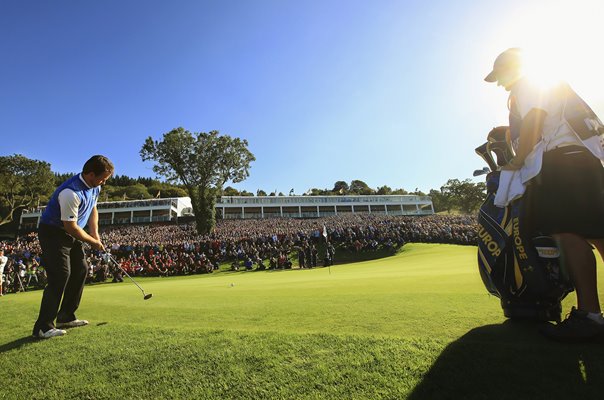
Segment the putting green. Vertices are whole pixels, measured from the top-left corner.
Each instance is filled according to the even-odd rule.
[[[486,318],[497,321],[501,319],[497,300],[487,295],[476,272],[474,248],[456,247],[452,253],[451,247],[435,245],[410,246],[399,256],[375,261],[310,270],[226,273],[178,278],[140,280],[145,290],[155,296],[144,302],[138,290],[127,281],[118,285],[104,285],[87,288],[79,315],[100,321],[148,326],[169,326],[175,329],[225,329],[241,331],[265,331],[303,333],[332,332],[371,335],[383,335],[424,337],[442,326],[442,321],[457,317],[467,304],[476,303]],[[476,323],[470,320],[442,333],[444,337],[451,338],[463,334]],[[425,319],[422,323],[413,322],[418,318]],[[116,307],[123,311],[116,314]]]
[[[2,388],[0,398],[15,398],[393,398],[508,398],[538,391],[549,398],[562,398],[573,390],[590,398],[592,385],[604,382],[596,358],[604,356],[603,350],[590,350],[588,359],[574,348],[561,351],[560,346],[543,340],[533,326],[509,326],[503,318],[498,299],[487,294],[477,273],[476,248],[433,244],[407,244],[399,255],[379,260],[310,270],[235,272],[168,278],[136,279],[154,297],[147,301],[131,282],[86,286],[78,317],[90,320],[91,326],[69,330],[67,336],[46,341],[31,341],[28,337],[39,306],[41,291],[8,295],[0,299],[0,334],[1,382],[19,382]],[[543,377],[538,385],[530,381],[538,368]],[[573,294],[564,302],[567,309],[574,301]],[[567,361],[569,366],[559,369],[560,359]],[[517,384],[512,390],[505,384],[511,380]],[[519,365],[517,357],[529,357]],[[566,379],[570,374],[575,378],[570,384]]]

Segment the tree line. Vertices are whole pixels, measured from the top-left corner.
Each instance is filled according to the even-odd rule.
[[[186,190],[180,185],[163,182],[157,179],[144,177],[133,178],[126,175],[116,175],[111,177],[103,187],[99,201],[139,200],[142,199],[161,198],[184,197],[188,196]],[[65,181],[75,175],[75,173],[54,173],[54,186],[57,187]]]
[[[251,161],[255,161],[255,156],[247,149],[248,141],[222,134],[217,131],[194,133],[179,127],[164,134],[160,141],[148,136],[140,151],[141,160],[154,162],[153,171],[165,180],[143,177],[133,178],[123,175],[117,175],[111,178],[103,188],[100,201],[109,201],[177,197],[190,197],[199,234],[209,233],[215,225],[215,204],[218,196],[254,196],[252,192],[240,191],[231,186],[223,186],[228,182],[235,184],[248,178]],[[54,189],[76,173],[53,173],[48,162],[29,159],[22,155],[17,154],[10,156],[0,156],[0,225],[11,223],[19,210],[46,204]],[[458,210],[465,213],[476,212],[486,193],[486,184],[465,180],[451,179],[438,189],[433,189],[429,191],[436,212]],[[349,195],[427,195],[418,190],[409,192],[401,188],[393,189],[386,185],[373,189],[360,179],[349,182],[336,181],[331,189],[311,188],[302,194],[307,196],[326,195],[330,196]],[[255,196],[283,196],[282,192],[273,191],[269,193],[259,188]],[[294,195],[294,188],[287,195]]]
[[[468,179],[463,181],[456,179],[451,179],[438,189],[432,189],[427,194],[416,188],[414,191],[408,191],[402,188],[393,189],[386,185],[380,186],[374,189],[370,187],[362,180],[352,180],[349,185],[346,181],[336,181],[331,189],[324,189],[312,188],[301,194],[296,194],[293,188],[286,195],[321,196],[360,195],[406,195],[431,196],[436,213],[437,212],[458,210],[465,213],[475,212],[483,200],[486,188],[483,182],[475,183]],[[115,175],[104,185],[100,201],[112,201],[159,198],[187,197],[188,193],[182,185],[173,184],[152,178],[144,177],[133,178],[126,175]],[[231,186],[228,186],[218,192],[218,196],[286,196],[283,192],[272,191],[268,192],[258,188],[255,193],[244,190],[239,190]],[[54,187],[56,187],[74,175],[74,173],[54,173]]]

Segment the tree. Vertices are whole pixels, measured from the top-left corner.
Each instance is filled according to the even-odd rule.
[[[330,191],[326,189],[311,188],[308,192],[305,193],[305,195],[316,196],[334,195],[333,191]]]
[[[152,197],[147,190],[147,188],[142,184],[140,183],[128,186],[125,188],[125,192],[127,199],[131,199],[135,200],[142,199],[148,199]]]
[[[228,186],[223,190],[222,195],[225,196],[239,196],[240,194],[238,190],[230,186]]]
[[[121,200],[125,191],[120,187],[113,186],[106,183],[102,188],[98,202],[106,202],[116,200]]]
[[[149,187],[155,184],[157,184],[160,182],[157,180],[152,178],[146,177],[141,177],[139,176],[136,180],[135,184],[136,183],[142,184],[146,187]]]
[[[336,181],[332,190],[333,193],[343,195],[348,194],[349,189],[349,185],[344,181]]]
[[[396,189],[391,192],[392,195],[407,195],[408,193],[405,189],[401,188],[397,189]]]
[[[429,193],[430,198],[431,196],[433,206],[435,212],[440,212],[446,210],[450,210],[450,207],[448,203],[448,199],[441,191],[433,189],[431,189]]]
[[[450,213],[451,209],[458,206],[459,202],[459,187],[462,183],[457,179],[449,179],[440,189],[441,195],[439,199],[443,210],[447,210],[448,213]]]
[[[360,180],[353,180],[350,185],[349,190],[351,194],[364,195],[369,195],[374,193],[374,190],[369,187],[366,183]]]
[[[441,202],[443,209],[446,209],[449,213],[452,208],[456,208],[465,213],[471,213],[477,210],[484,199],[486,192],[486,185],[482,182],[475,184],[469,179],[462,181],[455,179],[449,179],[446,184],[441,187],[441,192],[442,196],[437,200]]]
[[[392,194],[392,190],[389,186],[385,185],[381,187],[378,187],[377,194],[380,195],[388,195]]]
[[[177,186],[161,182],[157,182],[152,184],[151,186],[147,188],[149,194],[155,197],[164,198],[187,197],[188,195],[185,189]]]
[[[113,185],[116,186],[122,186],[122,187],[134,185],[138,182],[134,179],[124,175],[116,175],[111,178],[111,180]]]
[[[224,185],[228,180],[236,183],[245,180],[249,175],[250,163],[255,160],[254,155],[247,149],[248,141],[226,135],[220,135],[218,131],[193,133],[180,127],[162,135],[164,139],[155,142],[151,137],[147,138],[140,152],[143,161],[154,161],[153,171],[157,174],[163,176],[170,182],[181,182],[185,187],[191,199],[192,206],[195,216],[198,233],[203,235],[211,232],[215,225],[215,208],[216,196],[221,193]]]
[[[416,188],[415,191],[409,193],[410,195],[423,196],[427,196],[425,195],[427,194],[422,191],[418,189],[420,188]]]
[[[258,189],[256,195],[259,197],[263,197],[267,196],[267,194],[264,190]]]
[[[74,173],[56,173],[55,171],[54,176],[54,186],[57,187],[61,185],[61,184],[75,175]]]
[[[459,197],[460,195],[459,206],[461,211],[468,214],[477,211],[480,206],[484,200],[486,193],[486,184],[483,182],[474,183],[469,179],[465,179],[467,180],[462,181],[459,189]]]
[[[19,154],[9,156],[0,156],[0,225],[4,225],[13,221],[15,211],[34,205],[51,194],[54,187],[55,176],[51,171],[49,163],[37,160],[33,160]]]

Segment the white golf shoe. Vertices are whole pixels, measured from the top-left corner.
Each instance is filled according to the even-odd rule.
[[[38,333],[32,336],[35,338],[42,339],[48,339],[54,337],[63,336],[67,333],[66,332],[65,330],[58,329],[54,329],[54,328],[44,332],[40,329]]]
[[[57,328],[72,328],[84,326],[89,324],[90,323],[86,320],[81,320],[77,319],[72,321],[66,322],[57,322],[56,325]]]

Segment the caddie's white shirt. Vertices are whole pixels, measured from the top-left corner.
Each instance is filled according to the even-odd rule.
[[[561,146],[576,145],[583,146],[582,142],[578,139],[563,117],[564,103],[563,85],[548,89],[544,89],[532,84],[525,78],[519,81],[512,87],[510,95],[510,102],[515,104],[514,111],[518,113],[521,119],[525,118],[532,109],[540,109],[547,113],[543,123],[542,140],[536,144],[525,160],[524,164],[519,173],[520,181],[525,184],[531,179],[538,175],[541,169],[543,153]]]
[[[543,89],[536,85],[530,83],[528,79],[522,79],[511,89],[511,96],[513,96],[516,104],[516,109],[523,120],[532,109],[539,109],[545,111],[547,114],[544,120],[542,136],[545,143],[545,152],[561,146],[572,145],[583,145],[571,129],[563,116],[565,101],[565,94],[564,87],[561,85],[547,89]]]

